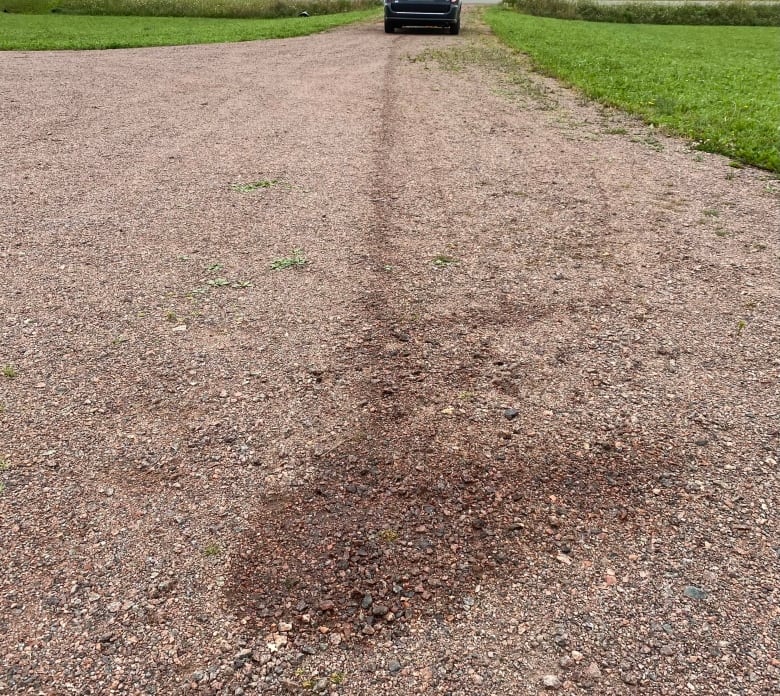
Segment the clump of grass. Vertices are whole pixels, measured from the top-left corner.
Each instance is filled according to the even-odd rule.
[[[289,256],[276,259],[271,263],[271,270],[278,270],[295,269],[302,268],[309,263],[302,250],[298,249],[293,249]]]
[[[205,285],[194,290],[193,293],[202,295],[212,288],[223,288],[228,287],[234,289],[244,289],[252,287],[252,282],[247,280],[232,280],[224,276],[219,275],[215,277],[208,278],[204,281]],[[224,265],[220,262],[214,262],[205,267],[205,271],[210,274],[216,274],[224,271]]]
[[[13,379],[17,377],[18,373],[16,368],[11,364],[7,364],[3,366],[2,371],[3,376],[8,379]]]
[[[445,268],[459,263],[459,260],[457,258],[444,254],[440,254],[435,256],[433,260],[433,264],[438,268]]]
[[[222,551],[220,547],[217,543],[212,542],[206,545],[203,549],[203,554],[205,557],[212,558],[221,555]]]
[[[380,531],[378,535],[381,540],[387,543],[393,543],[399,538],[399,534],[397,530],[393,529],[385,529]]]
[[[243,183],[232,184],[231,188],[235,191],[243,193],[248,193],[260,189],[268,189],[283,182],[273,179],[275,180],[262,180]]]

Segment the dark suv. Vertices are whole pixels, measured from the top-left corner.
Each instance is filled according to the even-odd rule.
[[[460,20],[462,0],[384,0],[384,25],[386,33],[393,33],[395,29],[403,26],[428,27],[448,27],[450,34],[458,34],[460,30]]]

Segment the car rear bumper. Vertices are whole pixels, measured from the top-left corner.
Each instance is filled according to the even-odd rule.
[[[390,20],[397,26],[448,26],[458,21],[460,14],[460,4],[429,2],[413,2],[406,0],[399,0],[394,2],[386,2],[384,6],[385,19]]]

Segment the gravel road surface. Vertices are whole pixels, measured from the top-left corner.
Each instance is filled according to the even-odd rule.
[[[133,50],[0,54],[0,267],[4,284],[0,303],[0,694],[297,694],[393,695],[658,694],[766,695],[780,693],[780,185],[770,175],[691,148],[540,77],[499,46],[469,9],[461,36],[412,31],[386,36],[375,22],[294,40]]]

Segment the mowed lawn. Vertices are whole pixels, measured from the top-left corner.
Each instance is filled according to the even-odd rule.
[[[273,19],[225,19],[182,17],[93,16],[51,14],[31,15],[0,13],[0,50],[101,49],[230,42],[292,37],[310,34],[378,15],[377,9],[327,15]]]
[[[721,153],[741,162],[780,172],[780,28],[733,26],[672,26],[600,23],[542,18],[500,9],[492,9],[484,14],[494,32],[509,45],[529,55],[539,69],[581,89],[587,96],[638,115],[649,122],[690,138],[703,150]]]

